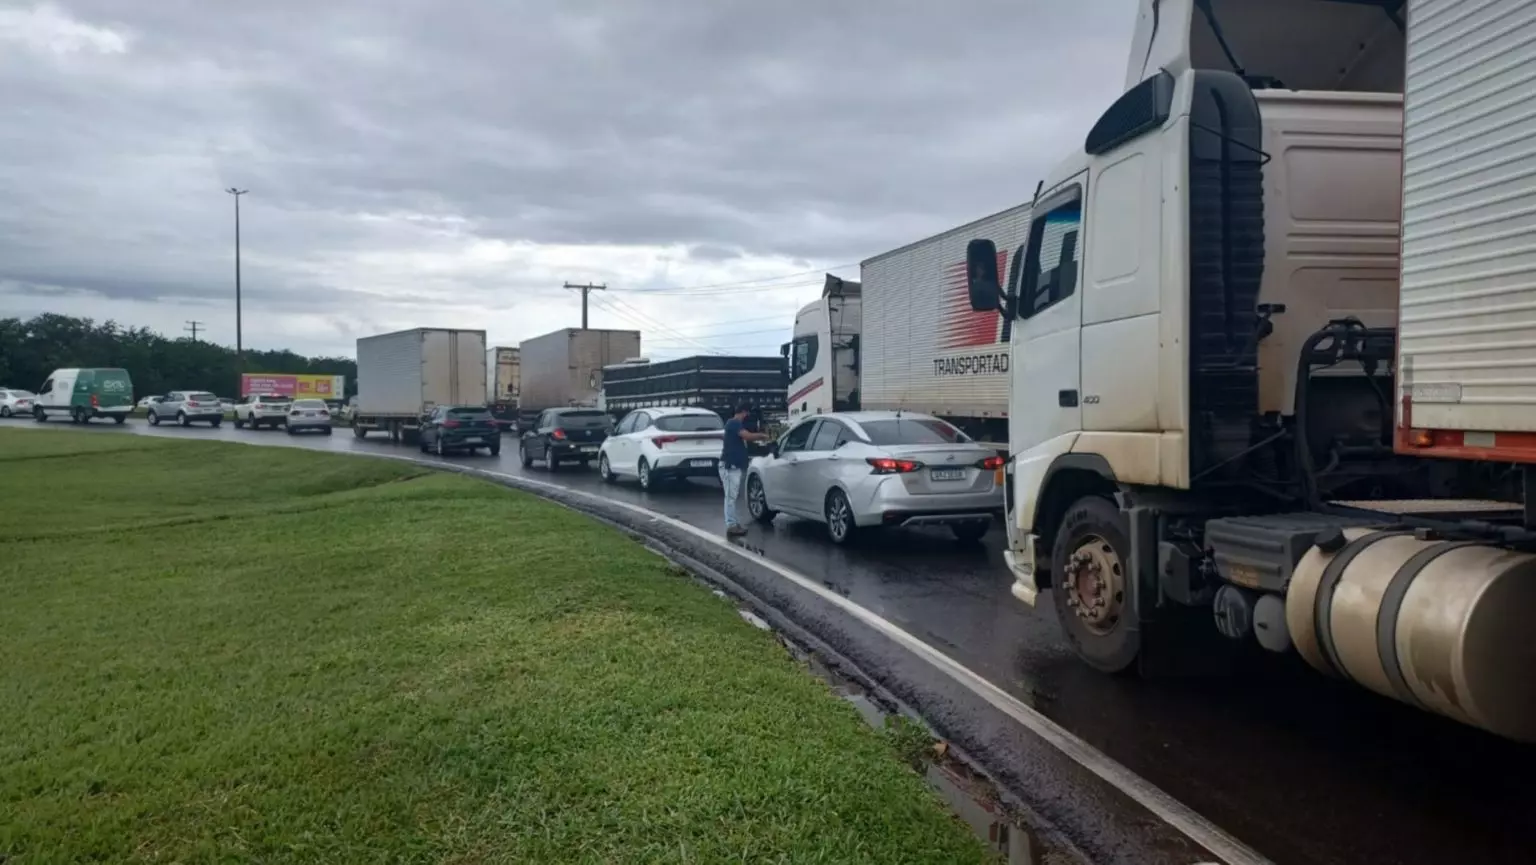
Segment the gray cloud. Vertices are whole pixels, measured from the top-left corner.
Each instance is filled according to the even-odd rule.
[[[0,140],[0,314],[27,285],[89,291],[109,300],[192,302],[228,294],[231,202],[220,188],[245,186],[247,274],[253,296],[274,305],[367,324],[363,303],[405,309],[446,296],[554,298],[552,285],[584,268],[627,284],[691,284],[764,275],[752,262],[781,262],[780,271],[854,261],[1023,200],[1056,155],[1071,149],[1119,85],[1134,7],[1123,0],[922,2],[918,0],[561,2],[327,2],[206,3],[199,0],[70,0],[58,6],[10,6],[0,28],[0,81],[6,130]],[[530,251],[519,272],[466,258],[465,249],[488,241]],[[679,250],[663,267],[648,260],[639,271],[612,250],[638,247]],[[588,249],[565,269],[541,248]]]

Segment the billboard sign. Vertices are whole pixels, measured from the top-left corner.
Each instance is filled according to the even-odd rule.
[[[338,375],[248,373],[241,376],[240,396],[261,395],[331,399],[342,399],[344,394],[345,377]]]

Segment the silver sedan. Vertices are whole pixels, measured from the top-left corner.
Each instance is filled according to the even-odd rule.
[[[946,421],[923,414],[871,411],[830,413],[807,419],[790,428],[770,449],[770,455],[753,459],[745,483],[749,511],[758,522],[768,523],[780,512],[824,523],[833,543],[847,543],[862,529],[886,526],[947,525],[960,540],[978,540],[1004,508],[1003,457],[992,447],[974,441]]]
[[[306,431],[313,431],[328,435],[333,434],[329,407],[323,400],[310,398],[296,399],[290,404],[284,424],[289,435],[294,435]]]

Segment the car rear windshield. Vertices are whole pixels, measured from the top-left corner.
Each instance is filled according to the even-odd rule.
[[[479,421],[491,419],[491,415],[486,409],[480,408],[456,408],[448,410],[448,415],[453,418],[463,420],[474,420]]]
[[[889,445],[961,443],[971,441],[964,433],[946,422],[934,419],[901,418],[897,419],[860,422],[861,426],[873,444],[883,446]]]
[[[600,411],[578,411],[558,414],[554,419],[554,426],[570,429],[587,429],[605,427],[608,423],[607,415]]]
[[[312,410],[322,410],[327,408],[326,404],[323,400],[313,399],[302,399],[294,401],[292,405],[296,408]]]
[[[656,420],[654,426],[660,430],[670,432],[683,432],[716,431],[723,430],[723,423],[717,415],[678,415],[661,417]]]
[[[260,396],[255,398],[261,403],[285,403],[290,401],[291,397],[277,396]]]
[[[200,402],[202,401],[215,402],[219,399],[214,394],[205,392],[193,392],[187,394],[187,400]]]

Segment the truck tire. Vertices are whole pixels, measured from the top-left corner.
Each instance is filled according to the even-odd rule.
[[[1090,666],[1103,672],[1119,674],[1134,668],[1141,650],[1141,633],[1135,618],[1128,523],[1124,515],[1114,503],[1100,496],[1085,496],[1070,505],[1056,534],[1051,557],[1053,602],[1063,631],[1078,656]]]
[[[355,418],[352,422],[352,432],[355,438],[360,440],[366,438],[368,431],[357,424]]]

